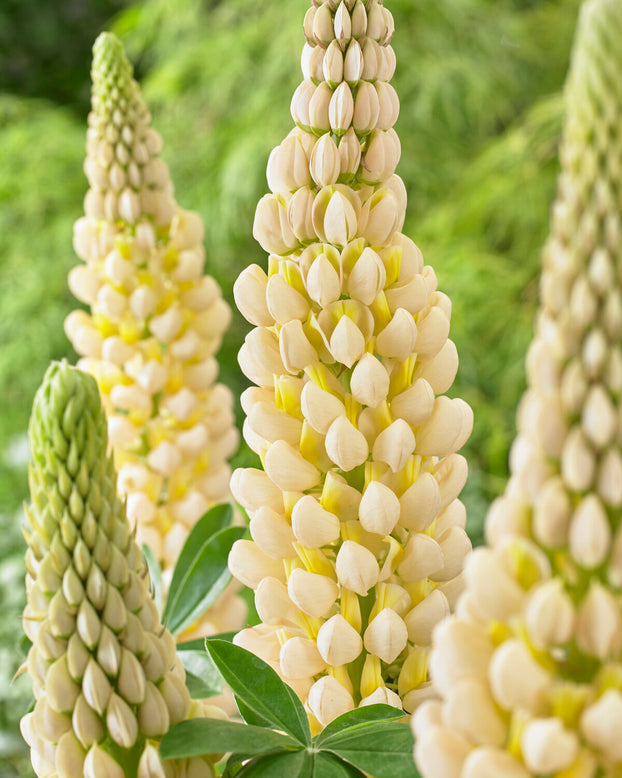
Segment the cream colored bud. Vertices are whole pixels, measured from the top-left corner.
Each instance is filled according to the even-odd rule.
[[[316,498],[311,495],[304,495],[295,505],[292,512],[292,525],[293,533],[298,541],[308,548],[317,548],[337,540],[340,534],[340,522],[338,517],[323,508]]]
[[[305,638],[296,636],[291,638],[284,643],[280,652],[280,667],[284,677],[288,679],[306,679],[319,673],[326,668],[326,663],[320,654],[315,641]]]
[[[330,338],[330,351],[335,361],[345,365],[349,368],[360,359],[365,350],[365,337],[359,328],[349,316],[343,315],[339,320]]]
[[[413,533],[409,538],[404,550],[404,556],[398,568],[398,574],[408,582],[420,581],[441,570],[443,565],[443,555],[439,544],[429,535],[421,533]]]
[[[619,735],[622,724],[622,693],[617,689],[608,689],[596,702],[586,707],[581,714],[580,723],[581,732],[590,744],[604,753],[606,759],[612,762],[619,762],[622,758],[622,743]]]
[[[349,10],[345,3],[340,3],[336,9],[334,20],[334,32],[336,41],[342,50],[343,50],[352,36],[352,25]]]
[[[118,691],[125,700],[130,704],[135,705],[139,704],[143,701],[145,693],[145,677],[143,668],[139,661],[133,653],[122,646],[121,649],[121,656],[117,687]]]
[[[304,416],[313,429],[325,435],[332,423],[339,417],[345,417],[345,407],[339,398],[321,388],[312,381],[308,381],[303,388],[301,396],[301,408]]]
[[[369,133],[376,127],[380,109],[379,96],[374,85],[367,81],[362,81],[359,85],[354,103],[354,108],[352,120],[352,124],[358,135],[365,135]]]
[[[621,622],[620,611],[614,595],[599,582],[593,582],[579,609],[578,613],[575,636],[579,649],[590,656],[603,660],[610,656],[619,649],[622,637],[620,632]]]
[[[437,726],[424,733],[415,743],[415,762],[423,778],[461,778],[464,762],[472,748],[471,743],[460,734],[442,726]]]
[[[138,735],[138,724],[136,718],[127,703],[120,697],[117,694],[113,693],[110,698],[106,714],[106,724],[108,732],[113,741],[123,748],[131,748],[134,744]]]
[[[609,347],[604,333],[599,329],[594,329],[588,333],[583,342],[582,349],[582,360],[587,376],[592,379],[596,379],[602,373],[607,358]]]
[[[314,364],[319,361],[317,353],[315,349],[305,334],[301,321],[298,319],[293,319],[285,324],[281,329],[279,335],[279,341],[280,355],[283,363],[288,372],[294,374],[298,373],[307,367]]]
[[[81,744],[86,748],[88,748],[95,743],[100,742],[105,736],[105,731],[102,719],[90,706],[84,697],[81,693],[75,704],[72,717],[72,723],[74,731]]]
[[[164,735],[170,727],[170,717],[168,709],[164,700],[161,694],[157,688],[151,681],[147,681],[145,691],[145,697],[138,709],[138,722],[141,733],[149,737],[160,737]]]
[[[295,557],[295,552],[292,544],[295,539],[291,527],[285,518],[268,506],[261,506],[251,519],[249,528],[252,538],[262,551],[274,559],[285,559]]]
[[[56,743],[64,733],[71,729],[72,723],[71,717],[65,714],[57,713],[47,702],[45,693],[36,700],[33,715],[34,731],[41,737]]]
[[[257,205],[253,227],[253,236],[266,252],[280,254],[286,254],[298,245],[298,240],[288,225],[286,205],[284,200],[280,195],[268,194],[263,196]]]
[[[416,436],[417,442],[416,449],[417,453],[426,456],[446,456],[456,450],[456,446],[462,438],[463,422],[469,432],[472,425],[472,413],[466,403],[441,396],[434,401],[432,413],[419,429]]]
[[[351,694],[332,675],[328,675],[315,682],[309,691],[308,698],[308,706],[321,725],[326,726],[334,719],[347,712],[354,709],[354,702]]]
[[[423,472],[416,480],[399,498],[400,506],[400,525],[416,532],[423,532],[432,522],[441,508],[441,494],[438,482],[431,473]]]
[[[281,625],[287,622],[295,623],[299,615],[298,610],[289,597],[286,586],[278,579],[271,577],[266,577],[261,580],[255,592],[255,606],[262,623],[270,625]]]
[[[290,598],[296,606],[309,615],[318,618],[324,617],[332,606],[339,594],[339,588],[336,582],[326,576],[308,572],[297,567],[292,572],[287,583],[287,587]]]
[[[378,687],[373,693],[361,699],[359,706],[360,707],[377,704],[389,705],[398,709],[398,710],[402,710],[402,701],[398,694],[386,687]]]
[[[339,177],[340,171],[340,160],[339,151],[335,142],[329,133],[326,133],[317,141],[311,154],[310,163],[310,169],[313,179],[318,186],[322,187],[335,183]]]
[[[553,548],[566,544],[571,517],[572,509],[570,498],[560,477],[547,480],[539,494],[533,510],[533,527],[534,537],[546,547]]]
[[[452,341],[447,340],[439,352],[433,357],[429,359],[424,358],[416,369],[412,380],[423,378],[429,382],[436,395],[442,394],[450,388],[455,378],[458,367],[458,357],[455,345]]]
[[[309,159],[310,152],[314,142],[313,136],[303,131],[294,131],[287,136],[282,143],[273,150],[269,158],[267,170],[268,185],[273,192],[290,192],[310,184]]]
[[[339,42],[334,38],[328,46],[323,58],[322,68],[323,76],[328,85],[331,89],[335,89],[343,80],[344,64],[344,57]]]
[[[612,440],[616,433],[617,424],[615,408],[608,394],[601,385],[593,385],[589,391],[582,412],[581,423],[584,434],[597,449],[605,448]]]
[[[443,554],[443,568],[430,576],[435,581],[445,581],[452,580],[462,571],[465,561],[472,549],[470,540],[462,526],[450,526],[443,531],[441,522],[451,508],[448,508],[439,518],[436,530],[436,538]],[[457,510],[466,524],[466,512],[463,505],[459,500],[454,502],[458,504]]]
[[[190,712],[191,702],[185,682],[182,678],[175,674],[175,670],[165,673],[163,680],[158,684],[158,688],[163,697],[169,711],[171,722],[171,726],[187,718]]]
[[[488,618],[505,621],[513,614],[520,612],[525,596],[525,592],[513,576],[506,568],[500,554],[488,548],[477,548],[471,555],[466,566],[465,573],[469,588],[474,594],[477,599],[477,603],[483,614]]]
[[[337,190],[332,193],[327,203],[322,202],[319,194],[314,203],[313,216],[314,225],[319,237],[327,242],[337,246],[344,246],[356,236],[358,225],[358,215],[353,204],[343,191]]]
[[[362,50],[360,44],[355,40],[350,40],[345,53],[343,75],[344,80],[353,88],[362,77],[364,63]]]
[[[312,46],[308,43],[305,43],[301,58],[301,66],[304,78],[311,80],[315,83],[319,83],[323,77],[323,61],[325,49],[320,46]]]
[[[101,283],[97,274],[90,267],[80,266],[76,266],[69,271],[68,278],[68,285],[71,291],[80,301],[90,305],[95,301]]]
[[[376,350],[382,357],[394,358],[400,361],[407,359],[414,351],[418,336],[418,330],[413,317],[407,310],[401,308],[396,311],[391,320],[387,325],[378,335],[376,339]]]
[[[372,456],[375,461],[386,462],[394,473],[400,472],[415,449],[415,436],[407,422],[402,419],[397,419],[377,436],[372,449]]]
[[[392,313],[399,308],[403,308],[414,315],[418,314],[427,304],[429,297],[429,291],[423,274],[416,274],[406,280],[393,285],[389,288],[385,290],[385,297]]]
[[[333,23],[330,6],[326,1],[318,6],[316,13],[313,16],[312,26],[313,36],[316,42],[325,46],[333,39]]]
[[[272,386],[274,382],[274,376],[283,375],[286,371],[281,358],[278,339],[276,335],[262,327],[253,330],[246,336],[245,341],[238,355],[238,359],[240,366],[247,377],[260,386]]]
[[[338,299],[341,293],[341,281],[337,272],[325,254],[320,254],[313,262],[307,274],[306,281],[306,286],[307,292],[312,300],[319,303],[323,308],[327,306]]]
[[[359,300],[366,305],[370,305],[379,293],[383,290],[386,280],[386,272],[383,262],[375,251],[367,247],[356,262],[348,278],[347,286],[351,298]]]
[[[361,653],[363,646],[363,642],[360,635],[346,620],[341,614],[336,614],[329,619],[320,627],[317,637],[317,647],[321,655],[327,664],[336,667],[347,664],[355,660]]]
[[[429,383],[424,378],[419,378],[406,390],[392,399],[391,404],[391,410],[394,416],[400,417],[413,427],[419,427],[429,418],[433,411],[435,398],[434,391]],[[417,445],[419,448],[419,439],[417,435]],[[439,451],[434,453],[438,455]]]
[[[616,534],[607,568],[607,579],[611,585],[617,588],[622,585],[622,529],[618,528]]]
[[[368,139],[366,149],[361,162],[363,174],[363,180],[373,184],[385,181],[394,173],[401,154],[401,146],[397,135],[392,129],[386,132],[379,130],[374,130]]]
[[[313,221],[313,211],[314,195],[309,187],[302,187],[295,192],[290,199],[287,206],[287,216],[288,224],[294,234],[300,243],[305,243],[315,239],[315,235]]]
[[[253,468],[239,468],[232,473],[230,488],[234,498],[248,511],[255,511],[264,506],[272,507],[277,513],[284,513],[282,491],[270,479],[264,471]]]
[[[394,192],[393,185],[398,177],[394,176],[387,181],[382,189],[378,189],[365,203],[364,209],[367,219],[361,227],[361,232],[372,246],[384,246],[392,237],[403,225],[405,214],[405,191],[400,189],[396,186]]]
[[[284,441],[276,441],[270,448],[265,457],[265,468],[270,479],[283,491],[305,491],[312,488],[320,482],[320,474],[316,467],[306,461],[299,451],[290,446]]]
[[[354,175],[357,171],[360,163],[361,155],[361,149],[360,142],[353,128],[351,127],[341,136],[339,144],[339,150],[341,169],[340,171],[342,176],[349,176]]]
[[[336,572],[340,584],[350,590],[362,596],[366,596],[370,588],[378,582],[379,574],[379,566],[374,554],[365,547],[351,540],[347,540],[342,543],[336,558]]]
[[[285,440],[290,445],[295,447],[299,445],[302,428],[301,421],[283,411],[278,410],[273,403],[260,401],[253,404],[248,415],[248,422],[253,431],[266,440],[272,442],[279,439]]]
[[[482,679],[486,677],[491,656],[493,652],[493,646],[489,636],[483,627],[474,623],[461,621],[453,616],[439,623],[434,632],[435,648],[430,657],[430,671],[436,687],[443,696],[447,697],[456,683],[465,678],[473,677]]]
[[[397,658],[406,646],[408,638],[407,629],[403,619],[391,608],[384,608],[372,619],[364,633],[364,645],[367,651],[389,664]]]
[[[318,134],[322,132],[326,132],[330,130],[331,126],[329,118],[329,107],[333,93],[327,82],[321,82],[317,87],[311,97],[309,103],[309,124],[313,131]]]
[[[400,502],[396,495],[389,487],[378,481],[371,481],[365,490],[359,508],[359,517],[361,524],[365,530],[385,536],[390,534],[399,520],[400,514]]]
[[[241,539],[234,542],[229,554],[228,561],[229,569],[232,575],[249,588],[256,589],[262,579],[269,576],[284,581],[284,571],[282,561],[271,558],[260,549],[257,544],[247,540]]]
[[[597,478],[597,491],[600,497],[606,505],[616,508],[622,506],[622,457],[617,449],[614,447],[606,451],[600,460]]]
[[[450,611],[447,599],[440,590],[436,589],[408,612],[404,619],[408,633],[408,639],[414,644],[420,646],[427,646],[431,644],[433,630],[439,622],[448,616]]]
[[[399,114],[399,99],[395,90],[391,85],[382,81],[377,81],[374,85],[378,95],[379,105],[379,112],[376,127],[381,130],[388,130],[392,128],[396,121]]]
[[[452,730],[456,730],[478,745],[488,745],[501,747],[505,744],[507,733],[506,723],[499,713],[489,691],[487,681],[473,678],[466,678],[455,685],[447,699],[444,711],[444,721]]]
[[[418,336],[417,339],[417,349],[418,353],[432,357],[439,352],[445,343],[449,332],[450,324],[449,319],[439,306],[433,306],[424,317],[418,320],[417,325]]]
[[[82,747],[76,736],[71,730],[62,735],[57,744],[55,756],[53,760],[53,772],[48,773],[51,775],[57,774],[60,778],[66,778],[88,774],[90,778],[92,778],[92,774],[87,772],[87,765],[85,761],[86,752]],[[117,778],[119,773],[110,772],[111,778]],[[104,773],[99,773],[98,778],[103,778]],[[123,771],[121,771],[120,778],[123,778]]]
[[[139,761],[137,771],[137,778],[167,778],[165,771],[160,758],[158,749],[150,743],[146,744]]]
[[[535,646],[542,649],[565,643],[571,639],[573,633],[575,618],[573,603],[569,595],[564,591],[563,584],[560,579],[550,579],[539,586],[531,594],[525,610],[525,622]]]
[[[380,361],[372,354],[365,352],[355,367],[351,375],[350,386],[353,397],[362,404],[375,408],[386,399],[389,389],[390,380],[387,371]]]
[[[513,756],[503,749],[486,746],[482,746],[472,751],[464,762],[461,778],[500,778],[530,778],[530,774],[525,769]]]
[[[577,757],[579,749],[579,743],[576,733],[565,729],[560,719],[551,717],[552,718],[535,718],[527,723],[522,733],[520,741],[522,754],[527,768],[534,773],[553,773],[570,767]]]
[[[331,460],[344,471],[347,472],[360,465],[367,460],[369,453],[369,446],[363,434],[344,416],[339,416],[332,423],[327,431],[325,443],[326,451]]]
[[[607,514],[599,499],[592,493],[583,498],[575,510],[571,520],[568,538],[571,554],[578,564],[587,569],[593,569],[603,563],[609,552],[611,544],[611,531]]]
[[[276,630],[270,626],[261,624],[251,628],[243,629],[234,636],[233,643],[253,653],[265,661],[273,666],[278,665],[281,644],[280,644]]]
[[[328,109],[329,121],[332,132],[338,136],[343,135],[349,128],[352,122],[354,111],[354,100],[349,86],[347,82],[343,81],[335,90],[331,97]]]
[[[309,110],[310,101],[316,89],[316,85],[309,78],[305,78],[295,91],[291,101],[290,110],[292,117],[298,126],[302,128],[309,128],[310,123]]]
[[[524,708],[530,711],[536,710],[550,684],[550,675],[536,662],[523,642],[517,638],[513,638],[501,644],[496,650],[491,660],[488,674],[491,687],[496,702],[506,710],[513,710],[519,708]]]
[[[82,690],[85,698],[91,708],[102,716],[105,711],[112,692],[112,688],[104,672],[94,659],[90,658],[85,671],[82,683]],[[49,678],[48,679],[48,698],[50,693]]]

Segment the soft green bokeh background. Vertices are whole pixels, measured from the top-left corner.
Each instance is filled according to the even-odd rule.
[[[0,613],[0,774],[9,778],[29,768],[15,724],[27,705],[27,681],[8,686],[20,659],[18,646],[23,584],[20,506],[26,495],[24,432],[34,392],[51,358],[74,358],[63,331],[63,319],[76,305],[66,287],[66,273],[77,261],[71,246],[73,221],[80,215],[86,183],[82,170],[88,94],[89,48],[100,29],[113,29],[123,38],[140,77],[182,206],[199,211],[206,221],[208,267],[230,300],[233,281],[246,264],[267,262],[251,235],[254,206],[266,189],[265,168],[269,152],[291,130],[290,97],[301,78],[298,62],[303,42],[301,27],[308,0],[146,0],[133,4],[119,0],[3,0],[0,13]],[[452,334],[461,356],[461,369],[451,393],[466,399],[475,410],[475,430],[464,452],[470,461],[470,478],[465,492],[471,535],[479,543],[487,503],[504,488],[516,405],[524,386],[524,355],[532,333],[540,255],[554,192],[561,117],[561,92],[579,0],[384,0],[397,22],[393,44],[399,61],[394,81],[403,105],[397,127],[403,145],[399,172],[408,186],[409,205],[405,230],[418,244],[453,302]],[[239,394],[244,385],[235,356],[248,327],[238,314],[220,354],[221,377]],[[249,460],[244,449],[236,460]]]

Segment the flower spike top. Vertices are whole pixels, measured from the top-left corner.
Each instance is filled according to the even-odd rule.
[[[65,329],[76,351],[83,357],[78,365],[95,376],[102,393],[121,491],[126,496],[129,520],[138,525],[138,541],[148,543],[169,574],[192,524],[214,503],[227,500],[230,470],[226,460],[237,448],[238,434],[234,426],[232,393],[223,385],[215,382],[219,368],[214,356],[231,316],[215,280],[204,274],[203,224],[198,214],[177,207],[168,168],[160,158],[161,136],[150,125],[151,119],[119,39],[105,32],[95,42],[92,72],[93,84],[85,169],[90,187],[85,199],[86,215],[74,224],[74,248],[84,263],[70,271],[69,286],[78,299],[90,306],[90,313],[77,309],[66,320]]]
[[[448,613],[459,586],[463,558],[470,549],[462,503],[457,499],[466,479],[466,461],[456,452],[471,434],[472,413],[464,401],[445,397],[458,367],[456,348],[448,338],[451,305],[413,241],[401,234],[406,204],[405,186],[395,172],[401,145],[393,128],[400,104],[390,81],[395,67],[392,14],[377,0],[313,1],[304,20],[303,80],[295,93],[290,107],[296,126],[270,156],[266,175],[271,192],[259,200],[253,234],[269,255],[267,274],[258,264],[245,269],[233,288],[238,307],[254,326],[238,355],[242,370],[256,385],[243,394],[245,440],[261,457],[263,468],[234,471],[231,492],[250,514],[252,541],[237,541],[228,560],[234,576],[255,590],[255,603],[263,624],[240,633],[235,640],[267,660],[300,695],[317,729],[359,704],[384,702],[411,710],[428,692],[427,654],[432,626]]]
[[[582,778],[622,774],[622,550],[622,457],[620,431],[622,376],[622,87],[619,76],[622,65],[622,5],[616,0],[587,0],[581,11],[565,93],[566,117],[560,153],[561,170],[550,235],[544,251],[540,309],[535,336],[527,357],[528,388],[518,409],[518,435],[511,452],[511,477],[504,495],[493,504],[486,519],[487,547],[475,550],[466,567],[467,588],[453,616],[435,631],[431,663],[433,679],[442,701],[423,704],[412,719],[417,738],[416,759],[423,778],[480,778],[484,776]]]
[[[27,603],[23,616],[24,630],[32,642],[26,666],[32,681],[36,701],[33,710],[21,720],[22,732],[31,749],[32,764],[37,776],[70,778],[174,778],[189,774],[212,778],[212,767],[201,759],[161,763],[156,744],[174,723],[193,715],[219,713],[201,703],[192,703],[185,682],[185,674],[171,635],[160,623],[145,565],[116,492],[116,478],[111,457],[107,456],[106,420],[94,378],[58,362],[50,366],[35,399],[29,430],[31,461],[29,475],[32,504],[27,511]]]

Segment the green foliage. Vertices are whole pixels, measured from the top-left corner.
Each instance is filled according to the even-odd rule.
[[[270,666],[246,650],[224,640],[208,639],[206,643],[207,651],[224,679],[233,691],[246,724],[205,719],[185,721],[173,727],[163,740],[160,751],[164,756],[176,758],[213,753],[231,752],[222,778],[296,775],[302,778],[334,778],[363,775],[362,770],[375,778],[412,778],[414,771],[412,760],[412,736],[408,724],[395,722],[403,715],[402,711],[386,705],[373,705],[356,709],[337,718],[315,737],[311,736],[307,715],[298,697]]]
[[[230,504],[216,505],[211,509],[195,524],[187,538],[174,570],[162,618],[173,635],[179,634],[208,610],[232,578],[227,566],[228,554],[234,542],[246,533],[245,527],[232,527],[233,510]]]

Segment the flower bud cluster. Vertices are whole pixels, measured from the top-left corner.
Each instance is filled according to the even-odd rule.
[[[404,185],[394,171],[401,149],[393,128],[399,103],[389,82],[395,66],[392,16],[379,0],[314,1],[304,20],[303,80],[291,103],[296,127],[270,155],[267,180],[272,191],[258,203],[253,235],[270,255],[267,273],[256,264],[243,271],[233,288],[238,308],[254,326],[238,355],[242,369],[255,385],[243,394],[244,438],[261,459],[263,468],[235,470],[230,484],[234,496],[249,513],[252,541],[237,541],[228,559],[233,575],[253,589],[262,625],[242,631],[235,640],[270,663],[302,698],[317,729],[356,705],[383,702],[411,710],[428,689],[427,655],[432,627],[449,612],[461,584],[460,574],[470,543],[464,530],[465,512],[458,496],[466,480],[466,462],[457,452],[471,433],[472,413],[465,402],[445,396],[459,367],[455,345],[448,339],[451,304],[414,242],[401,233],[406,202]]]
[[[230,471],[226,460],[238,446],[238,434],[234,425],[232,393],[216,380],[219,368],[214,356],[230,320],[230,311],[215,280],[203,274],[205,252],[202,243],[204,227],[198,214],[180,209],[175,203],[168,168],[159,156],[162,144],[159,134],[150,127],[150,117],[119,40],[105,32],[94,46],[92,110],[89,116],[85,170],[90,186],[85,201],[86,215],[74,225],[74,248],[84,263],[70,272],[69,285],[76,298],[90,306],[90,313],[78,309],[68,316],[64,329],[81,358],[79,366],[95,376],[103,398],[121,493],[127,497],[128,518],[138,527],[137,541],[147,543],[169,573],[193,524],[215,503],[228,500]]]
[[[172,725],[191,716],[214,715],[208,706],[192,703],[185,682],[185,671],[176,653],[174,639],[160,623],[146,568],[117,493],[112,459],[107,456],[106,422],[94,378],[66,365],[51,365],[35,400],[29,431],[31,454],[30,481],[32,505],[27,511],[27,604],[22,618],[25,631],[32,643],[26,664],[36,700],[33,710],[21,720],[22,733],[31,748],[32,764],[37,775],[64,778],[121,778],[132,775],[142,778],[175,778],[191,774],[208,778],[214,775],[211,766],[202,760],[186,760],[182,763],[161,762],[156,744]]]
[[[417,737],[416,758],[423,778],[489,776],[579,778],[621,774],[622,748],[619,735],[622,722],[622,530],[618,516],[622,505],[622,450],[621,446],[622,332],[622,147],[618,136],[622,113],[622,89],[610,87],[622,64],[619,48],[612,43],[622,34],[622,6],[614,0],[588,0],[582,10],[566,92],[567,114],[561,151],[562,171],[544,261],[536,335],[527,357],[528,388],[518,411],[519,432],[511,453],[511,478],[504,495],[492,505],[486,520],[487,548],[474,551],[466,569],[466,590],[453,617],[436,631],[431,663],[433,680],[443,702],[427,702],[412,718]]]

